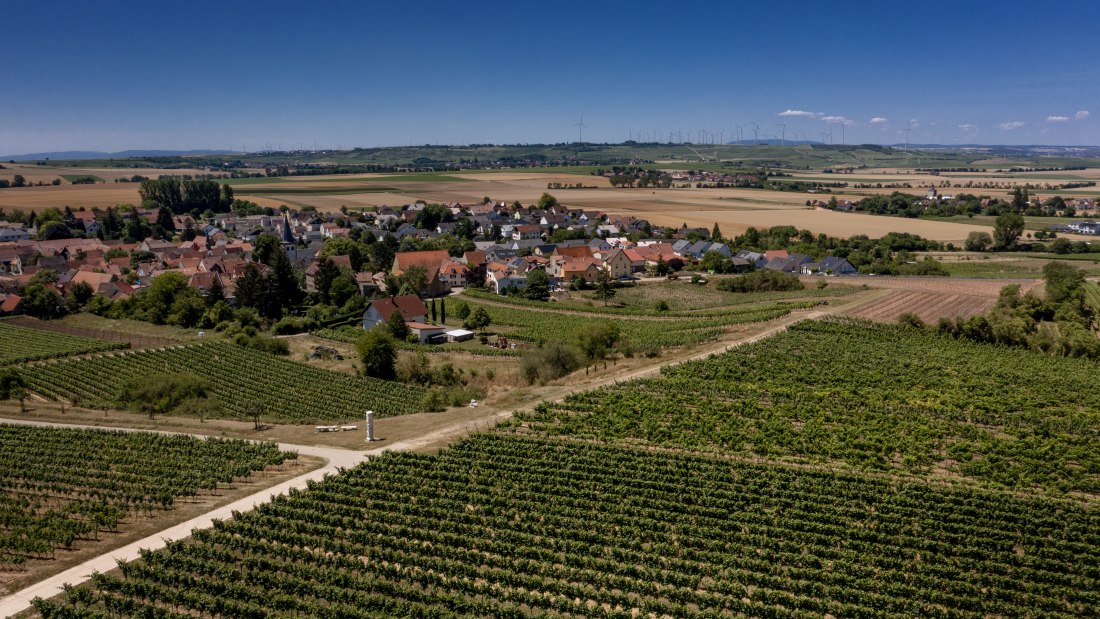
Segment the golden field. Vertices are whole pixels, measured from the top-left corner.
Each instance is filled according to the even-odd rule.
[[[991,231],[990,225],[909,219],[811,209],[805,205],[808,200],[829,198],[828,194],[741,189],[612,189],[605,178],[590,175],[518,171],[449,173],[437,180],[424,180],[423,175],[374,175],[294,177],[235,185],[238,196],[266,206],[313,206],[323,211],[380,206],[399,206],[416,201],[475,203],[488,196],[497,201],[535,203],[551,183],[580,184],[596,188],[549,190],[565,205],[617,215],[633,215],[659,225],[718,226],[729,237],[753,226],[758,228],[785,225],[841,237],[863,234],[876,238],[890,232],[909,232],[940,241],[960,243],[972,231]],[[858,182],[872,178],[877,182],[908,182],[915,186],[906,193],[923,194],[927,185],[941,181],[1058,182],[1100,179],[1100,169],[1047,173],[1021,173],[1018,178],[1001,174],[975,173],[933,175],[903,170],[860,170],[851,175],[814,172],[792,172],[794,180],[808,180]],[[27,188],[0,190],[0,208],[92,207],[139,201],[137,184],[107,184]],[[183,170],[107,170],[62,168],[52,173],[93,174],[106,179],[112,171],[115,175],[179,173]],[[831,195],[856,200],[867,195],[891,193],[894,189],[845,189]],[[963,191],[994,196],[1008,196],[1008,189],[944,189],[945,194]],[[1098,194],[1095,188],[1059,191],[1062,196]],[[1026,177],[1043,175],[1042,181]],[[1,170],[0,177],[8,176],[8,170]]]

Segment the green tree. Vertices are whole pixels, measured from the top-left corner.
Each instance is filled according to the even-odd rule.
[[[616,292],[612,284],[611,274],[609,269],[599,269],[596,281],[595,294],[596,298],[602,300],[607,307],[609,300],[615,296]]]
[[[1019,212],[1022,212],[1028,208],[1029,197],[1028,190],[1017,186],[1014,189],[1011,205],[1012,210]]]
[[[252,256],[255,261],[270,265],[280,246],[280,241],[278,237],[265,233],[259,235],[253,243],[253,252]]]
[[[588,361],[592,363],[605,358],[620,338],[620,331],[618,325],[610,321],[601,321],[582,331],[577,336],[577,345]]]
[[[0,369],[0,400],[12,399],[12,390],[21,387],[25,387],[25,383],[23,377],[17,369],[11,367]]]
[[[266,303],[267,283],[255,264],[249,263],[245,268],[243,272],[236,281],[236,297],[238,306],[259,309]]]
[[[333,282],[340,274],[340,269],[330,258],[326,257],[321,259],[314,277],[314,285],[317,293],[323,304],[330,304],[330,288]]]
[[[397,350],[393,338],[387,329],[372,329],[359,337],[356,344],[364,374],[371,377],[389,380],[395,379],[395,364],[397,357]]]
[[[318,257],[323,258],[337,256],[348,256],[352,269],[356,271],[362,271],[369,254],[369,249],[358,242],[349,238],[332,238],[325,241],[325,245],[319,253]]]
[[[157,414],[166,414],[171,412],[188,399],[206,399],[210,388],[208,380],[195,374],[185,372],[179,373],[169,373],[155,372],[139,378],[125,389],[119,396],[119,403],[128,409],[148,413],[150,420]]]
[[[1043,271],[1047,299],[1053,303],[1061,303],[1066,301],[1085,284],[1085,272],[1061,261],[1051,261],[1044,266]]]
[[[993,237],[993,246],[997,249],[1009,249],[1013,247],[1024,230],[1024,220],[1022,215],[1017,212],[1007,212],[999,215],[995,221]]]
[[[301,303],[304,293],[297,273],[294,269],[284,249],[279,245],[275,250],[272,259],[272,269],[269,276],[270,280],[269,286],[274,296],[267,305],[273,310],[269,317],[276,318],[280,315],[283,309],[294,307]]]
[[[206,302],[207,306],[212,307],[221,301],[225,301],[225,295],[224,288],[219,276],[215,275],[206,295]]]
[[[526,298],[538,301],[548,301],[550,297],[549,275],[542,269],[535,269],[526,274],[527,283],[523,293]]]
[[[538,202],[538,208],[543,209],[547,209],[558,205],[558,201],[553,195],[544,192],[540,198]]]
[[[353,277],[350,273],[344,272],[337,276],[333,281],[329,289],[329,299],[332,304],[337,307],[343,307],[350,300],[357,296],[360,290]]]
[[[70,286],[66,292],[66,307],[71,311],[75,311],[85,306],[94,294],[95,292],[87,282],[78,282]]]
[[[721,242],[722,238],[721,232],[719,226],[717,222],[715,222],[712,229],[711,234],[710,240],[713,242]]]
[[[394,339],[400,341],[406,340],[410,332],[406,322],[400,312],[395,310],[387,321],[387,326],[388,330]]]
[[[24,312],[28,315],[42,319],[50,319],[60,317],[63,313],[61,296],[55,291],[40,283],[33,283],[25,287],[22,295]]]
[[[426,270],[422,266],[414,265],[405,270],[397,279],[400,295],[421,295],[427,290],[428,284],[428,279]]]
[[[171,211],[166,207],[161,206],[158,210],[156,221],[156,225],[158,226],[166,232],[171,232],[175,231],[175,227],[173,217]]]
[[[157,324],[164,324],[167,320],[177,296],[189,289],[187,277],[180,272],[166,272],[156,277],[150,285],[138,295],[139,304],[146,315],[141,317]]]
[[[968,251],[987,251],[993,244],[993,238],[989,233],[976,231],[968,234],[963,247]]]
[[[468,329],[483,331],[491,324],[491,318],[484,307],[478,306],[470,312],[469,316],[464,321],[463,326]]]
[[[704,271],[716,273],[728,273],[733,271],[733,267],[732,260],[718,251],[712,250],[705,252],[701,260],[699,267]]]
[[[440,324],[446,324],[446,312],[445,297],[440,299]]]

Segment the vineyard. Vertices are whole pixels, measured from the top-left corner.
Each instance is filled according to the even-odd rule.
[[[728,326],[771,320],[789,314],[791,310],[813,306],[813,301],[802,304],[770,304],[725,310],[717,314],[688,317],[674,317],[669,319],[586,316],[555,311],[551,308],[537,311],[521,306],[515,307],[467,301],[471,308],[482,307],[489,313],[493,330],[510,338],[534,342],[560,340],[568,341],[604,322],[614,320],[624,338],[639,352],[654,352],[662,348],[695,344],[716,339]]]
[[[139,433],[0,425],[0,570],[21,569],[29,559],[52,558],[57,550],[72,548],[78,540],[97,539],[101,531],[115,531],[125,517],[172,508],[177,497],[193,497],[200,491],[215,492],[219,486],[296,457],[278,450],[274,444],[261,444],[235,440],[207,439]]]
[[[0,319],[0,366],[87,353],[126,348],[128,344],[120,342],[110,342],[83,337],[21,327]]]
[[[951,487],[773,465],[757,465],[710,457],[539,438],[484,434],[471,437],[435,457],[393,452],[216,526],[94,579],[53,601],[35,601],[43,617],[337,616],[342,617],[782,617],[951,618],[1100,616],[1100,511],[1068,501],[965,487]]]
[[[359,418],[370,408],[379,418],[418,412],[425,389],[371,378],[354,377],[283,359],[263,352],[226,343],[215,343],[111,354],[78,360],[43,363],[22,374],[31,390],[53,400],[63,399],[78,405],[93,408],[115,407],[119,396],[131,382],[151,373],[198,372],[209,381],[212,392],[230,418],[249,418],[257,405],[264,420],[292,423],[311,423]]]
[[[842,462],[861,469],[908,474],[965,477],[1004,487],[1100,495],[1100,394],[1088,388],[1098,369],[1094,361],[1051,357],[1030,351],[962,342],[901,327],[849,320],[801,321],[784,333],[722,355],[665,369],[661,376],[569,396],[561,404],[543,403],[533,412],[518,412],[515,420],[530,431],[602,441],[639,443],[711,452],[744,454],[814,463]]]

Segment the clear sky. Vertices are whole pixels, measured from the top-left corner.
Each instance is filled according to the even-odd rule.
[[[62,2],[39,0],[6,5],[0,47],[0,155],[60,150],[313,148],[423,144],[559,142],[576,140],[582,114],[585,141],[619,142],[638,135],[697,139],[702,129],[731,141],[739,124],[747,141],[756,122],[759,136],[779,136],[818,139],[830,129],[838,142],[902,143],[909,125],[911,143],[947,143],[1100,145],[1100,2],[979,2],[665,2],[320,2]]]

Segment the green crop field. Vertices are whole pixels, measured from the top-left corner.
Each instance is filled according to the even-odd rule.
[[[542,404],[534,413],[517,413],[517,419],[535,431],[605,442],[638,441],[666,447],[784,459],[821,464],[840,462],[859,469],[924,476],[934,474],[1023,490],[1100,494],[1100,394],[1082,388],[1098,370],[1095,361],[1051,357],[1031,351],[971,344],[894,326],[838,319],[798,323],[782,334],[711,359],[667,368],[661,376],[570,396],[559,404]]]
[[[644,353],[655,352],[662,348],[696,344],[717,338],[727,326],[771,320],[786,315],[794,308],[809,306],[815,303],[789,304],[770,303],[723,311],[714,315],[705,314],[691,317],[675,316],[668,318],[631,317],[614,314],[592,316],[556,311],[550,307],[536,310],[526,305],[503,306],[472,301],[467,301],[471,308],[484,307],[491,319],[491,330],[508,337],[534,342],[568,341],[599,324],[611,321],[618,327],[621,335],[635,351]]]
[[[127,343],[105,341],[65,334],[22,327],[0,320],[0,366],[25,362],[128,347]]]
[[[142,433],[0,425],[0,570],[18,569],[30,560],[51,558],[56,550],[71,548],[75,542],[97,539],[101,531],[115,530],[124,518],[171,508],[178,497],[195,495],[199,490],[215,491],[218,487],[295,456],[278,450],[275,444]]]
[[[71,183],[78,180],[90,178],[96,182],[99,183],[105,182],[104,179],[98,176],[87,174],[78,174],[74,175],[60,175],[62,179]]]
[[[55,601],[35,603],[43,617],[174,616],[507,617],[650,617],[887,618],[1082,617],[1100,614],[1100,574],[1095,559],[1100,553],[1100,513],[1094,508],[1051,498],[1025,498],[997,491],[902,482],[844,473],[540,438],[482,434],[471,437],[437,456],[391,453],[228,521],[124,565]]]
[[[419,387],[369,378],[354,377],[279,358],[269,354],[226,343],[214,343],[100,356],[92,358],[35,365],[21,372],[30,390],[50,399],[64,399],[79,405],[96,408],[115,406],[117,399],[131,382],[153,372],[191,372],[207,379],[214,396],[221,404],[230,418],[246,419],[251,406],[257,402],[263,405],[262,417],[266,420],[293,423],[314,423],[320,421],[339,421],[360,418],[369,408],[382,417],[419,412],[425,390]]]

